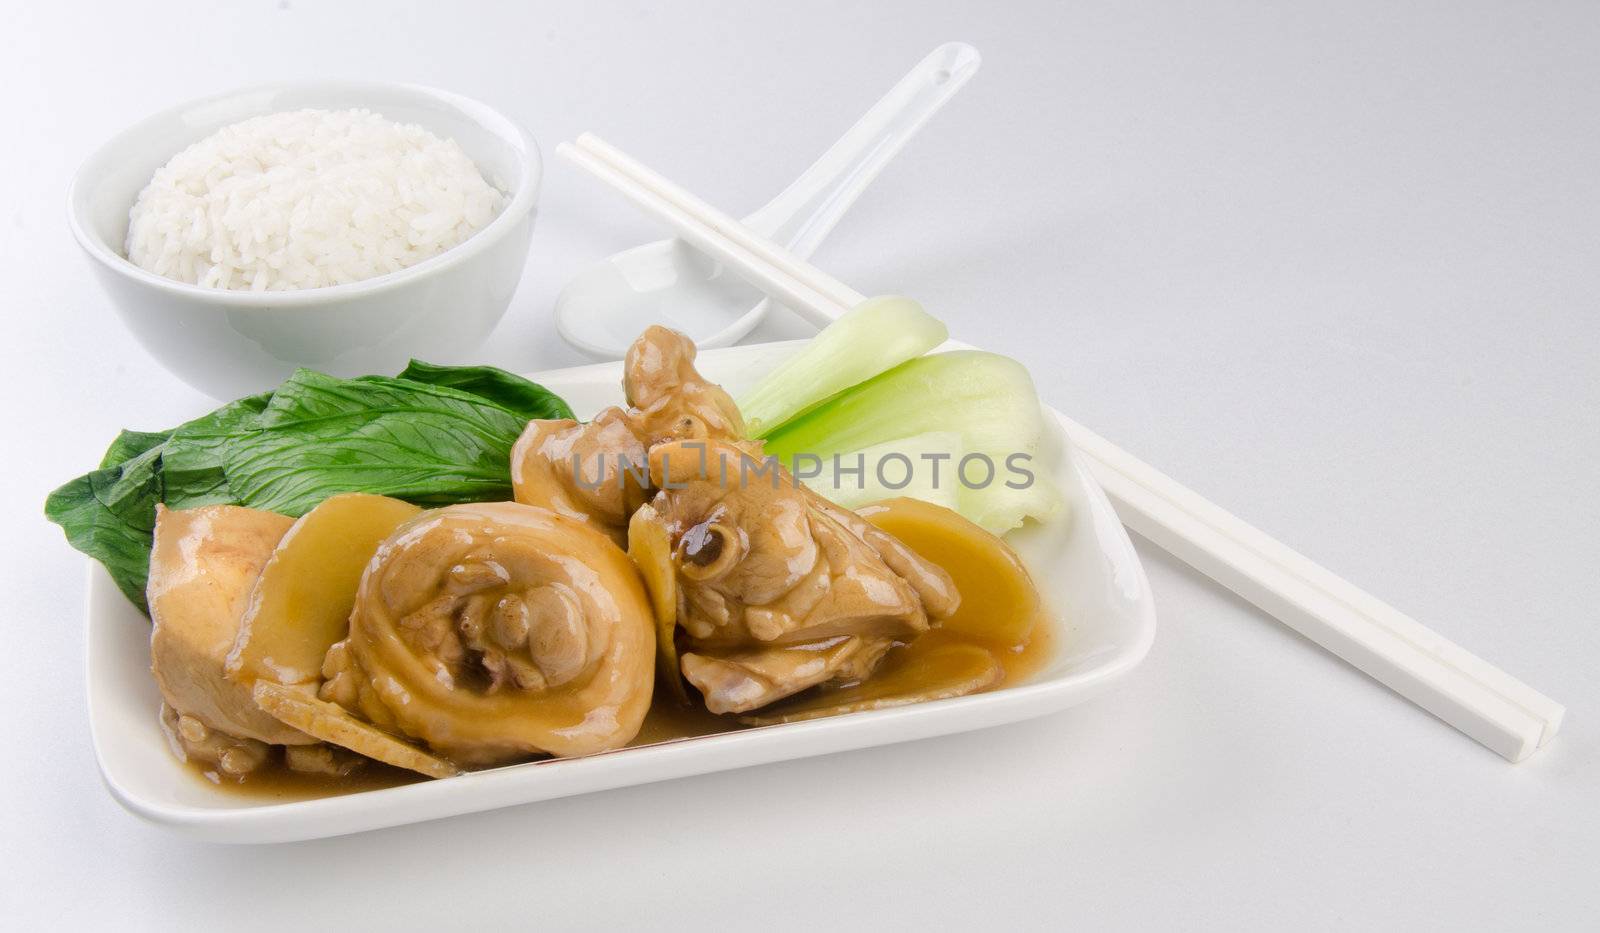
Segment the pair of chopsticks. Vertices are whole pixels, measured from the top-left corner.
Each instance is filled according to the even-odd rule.
[[[1064,416],[1061,420],[1075,452],[1082,457],[1128,527],[1465,734],[1513,762],[1523,760],[1555,736],[1564,712],[1562,706],[1213,504]],[[732,218],[590,133],[556,150],[677,230],[679,236],[819,327],[830,323],[866,298],[831,276],[754,233]]]

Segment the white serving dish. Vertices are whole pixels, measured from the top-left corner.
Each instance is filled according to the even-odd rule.
[[[427,87],[377,82],[321,81],[254,87],[191,102],[143,120],[111,138],[78,169],[68,196],[69,225],[122,319],[149,353],[188,384],[219,399],[232,399],[273,387],[300,365],[343,376],[399,372],[413,356],[441,363],[457,362],[479,346],[506,312],[526,264],[543,164],[532,135],[517,122],[475,100]],[[204,288],[161,277],[134,265],[123,253],[130,208],[155,171],[181,150],[227,125],[255,116],[300,108],[337,109],[364,108],[458,141],[489,182],[508,194],[506,206],[486,227],[450,250],[405,269],[358,282],[324,288],[261,292]]]
[[[1009,539],[1027,562],[1058,624],[1055,653],[1030,682],[984,694],[891,709],[670,742],[583,758],[522,764],[455,778],[289,804],[257,801],[207,786],[171,755],[157,721],[158,695],[148,670],[148,622],[124,599],[98,564],[91,564],[88,589],[87,676],[90,722],[97,758],[109,790],[127,809],[162,826],[212,841],[258,843],[333,836],[613,788],[952,733],[1034,717],[1082,702],[1100,692],[1143,660],[1154,638],[1155,616],[1147,579],[1128,536],[1105,496],[1068,448],[1051,410],[1044,463],[1064,494],[1064,518],[1014,533]],[[533,377],[566,399],[582,417],[620,400],[621,365],[607,362]],[[738,393],[800,344],[780,343],[707,351],[700,356],[701,371]]]

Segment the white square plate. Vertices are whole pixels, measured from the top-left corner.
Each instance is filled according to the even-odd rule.
[[[1139,663],[1153,642],[1155,617],[1147,580],[1125,531],[1099,487],[1068,450],[1052,411],[1047,411],[1047,442],[1042,460],[1067,502],[1061,519],[1008,536],[1029,566],[1058,626],[1054,654],[1027,683],[973,696],[631,748],[579,759],[536,762],[374,791],[288,803],[255,800],[208,787],[172,756],[156,719],[160,699],[149,672],[149,623],[125,600],[98,564],[90,564],[87,611],[87,676],[90,722],[98,761],[109,790],[127,809],[160,825],[211,841],[262,843],[333,836],[625,786],[964,731],[1039,716],[1089,699]],[[621,401],[621,363],[607,363],[547,373],[532,377],[567,400],[581,417]],[[736,394],[799,346],[796,342],[705,351],[699,358],[700,370]]]

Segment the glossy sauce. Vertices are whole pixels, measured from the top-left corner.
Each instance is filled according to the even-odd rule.
[[[971,645],[988,650],[999,663],[1003,675],[990,691],[1023,682],[1037,672],[1054,654],[1055,626],[1039,602],[1038,594],[1020,559],[1004,545],[1001,553],[986,553],[993,539],[951,512],[913,500],[897,499],[860,509],[860,514],[897,537],[919,555],[945,568],[955,580],[963,604],[954,617],[908,644],[895,646],[878,667],[878,676],[891,676],[911,689],[939,687],[937,679],[919,677],[919,672],[903,665],[920,654],[944,645]],[[716,716],[698,704],[687,705],[660,690],[633,747],[742,729],[737,716]],[[773,706],[771,710],[823,700],[830,692],[843,694],[851,685],[815,688]],[[993,616],[997,608],[1005,617]]]
[[[211,787],[247,800],[263,804],[292,802],[395,787],[427,780],[423,775],[371,761],[345,777],[291,771],[283,762],[281,749],[274,748],[272,759],[240,781],[219,775],[213,765],[192,760],[186,763],[185,768],[193,779]]]
[[[1036,601],[1030,602],[1003,573],[985,572],[983,566],[963,557],[962,550],[973,542],[960,540],[961,530],[906,499],[861,509],[862,515],[893,533],[912,549],[941,565],[955,578],[963,604],[949,627],[936,627],[914,641],[919,651],[947,644],[975,645],[991,652],[1002,668],[1002,678],[991,690],[1022,683],[1038,671],[1054,654],[1057,626]],[[371,762],[347,778],[289,772],[278,760],[240,783],[205,775],[206,768],[190,765],[197,780],[261,802],[285,802],[385,788],[426,780],[419,775]],[[715,716],[698,703],[685,705],[660,685],[639,734],[626,746],[630,748],[677,741],[743,729],[736,716]],[[937,687],[937,682],[918,681],[914,670],[900,670],[912,647],[898,644],[886,657],[879,669],[918,687]],[[819,700],[830,688],[815,688],[794,699]],[[990,609],[1003,606],[1009,618],[993,618]],[[997,631],[1011,634],[999,639],[990,634]],[[1001,560],[1017,560],[1008,550]]]

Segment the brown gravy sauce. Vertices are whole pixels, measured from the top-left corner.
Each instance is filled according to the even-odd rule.
[[[194,779],[260,804],[288,802],[387,788],[428,780],[420,775],[374,762],[346,777],[298,773],[287,769],[279,757],[241,782],[218,777],[208,765],[189,763]],[[990,650],[1003,667],[1003,677],[993,689],[1000,689],[1027,681],[1053,657],[1058,635],[1057,622],[1040,612],[1023,644],[1005,646],[983,639],[937,628],[919,637],[918,642],[928,647],[934,642],[974,644]],[[630,748],[677,741],[743,729],[736,716],[716,716],[697,704],[685,705],[660,688],[636,738],[626,746]],[[892,649],[882,664],[892,666],[903,646]],[[901,535],[906,544],[919,551],[918,542],[913,535]],[[982,599],[982,593],[963,592],[963,599]]]

